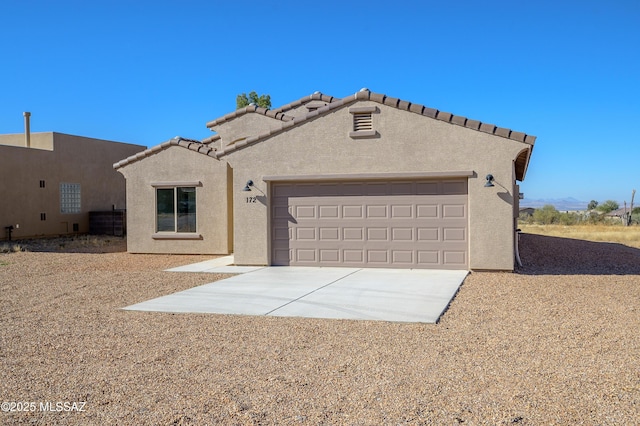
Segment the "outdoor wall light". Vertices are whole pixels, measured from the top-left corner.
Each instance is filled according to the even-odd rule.
[[[244,187],[243,191],[251,191],[251,188],[254,184],[252,180],[248,180],[245,187]]]
[[[486,182],[484,186],[485,187],[494,187],[493,180],[494,182],[494,178],[492,174],[487,174],[486,177]]]

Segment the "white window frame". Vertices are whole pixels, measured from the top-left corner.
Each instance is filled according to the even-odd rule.
[[[154,232],[151,237],[154,239],[202,239],[202,235],[197,232],[199,228],[198,220],[199,216],[198,211],[198,192],[197,188],[202,186],[201,181],[178,181],[174,182],[156,182],[152,183],[154,194]],[[177,188],[195,188],[196,194],[196,232],[179,232],[177,222],[178,218],[177,209]],[[157,205],[158,201],[157,197],[158,189],[173,189],[174,203],[174,231],[158,231],[158,222]]]

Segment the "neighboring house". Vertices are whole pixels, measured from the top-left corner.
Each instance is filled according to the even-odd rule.
[[[114,161],[144,150],[144,146],[121,143],[52,132],[0,135],[0,199],[0,239],[8,239],[10,230],[12,239],[82,233],[89,233],[89,212],[125,208],[125,182],[122,176],[113,170],[112,165]]]
[[[613,219],[619,219],[624,223],[628,223],[625,221],[628,221],[631,214],[631,209],[629,208],[624,207],[617,209],[605,214],[606,217]]]
[[[529,217],[533,215],[535,211],[535,208],[531,207],[525,207],[519,209],[519,214],[521,218],[524,217]]]
[[[276,265],[503,270],[513,270],[519,187],[516,182],[524,179],[535,140],[533,136],[364,90],[342,99],[317,93],[272,111],[250,105],[206,124],[217,134],[200,142],[175,138],[113,165],[127,179],[128,251],[136,253],[187,253],[220,254],[234,253],[236,265]]]

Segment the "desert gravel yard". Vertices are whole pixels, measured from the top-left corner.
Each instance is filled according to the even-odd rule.
[[[560,424],[615,425],[637,424],[640,414],[640,250],[620,245],[524,234],[521,240],[521,256],[525,266],[516,273],[470,273],[439,324],[424,324],[205,314],[175,314],[121,310],[126,306],[227,277],[208,273],[170,273],[162,270],[208,259],[200,256],[136,255],[125,253],[122,240],[97,246],[0,254],[0,424],[49,425],[151,425],[276,424],[293,425],[502,424],[543,425]]]

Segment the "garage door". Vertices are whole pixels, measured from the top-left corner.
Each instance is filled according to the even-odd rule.
[[[274,183],[272,189],[271,230],[272,264],[299,266],[339,266],[407,268],[468,269],[468,231],[467,178],[460,179],[413,181],[390,181]]]

